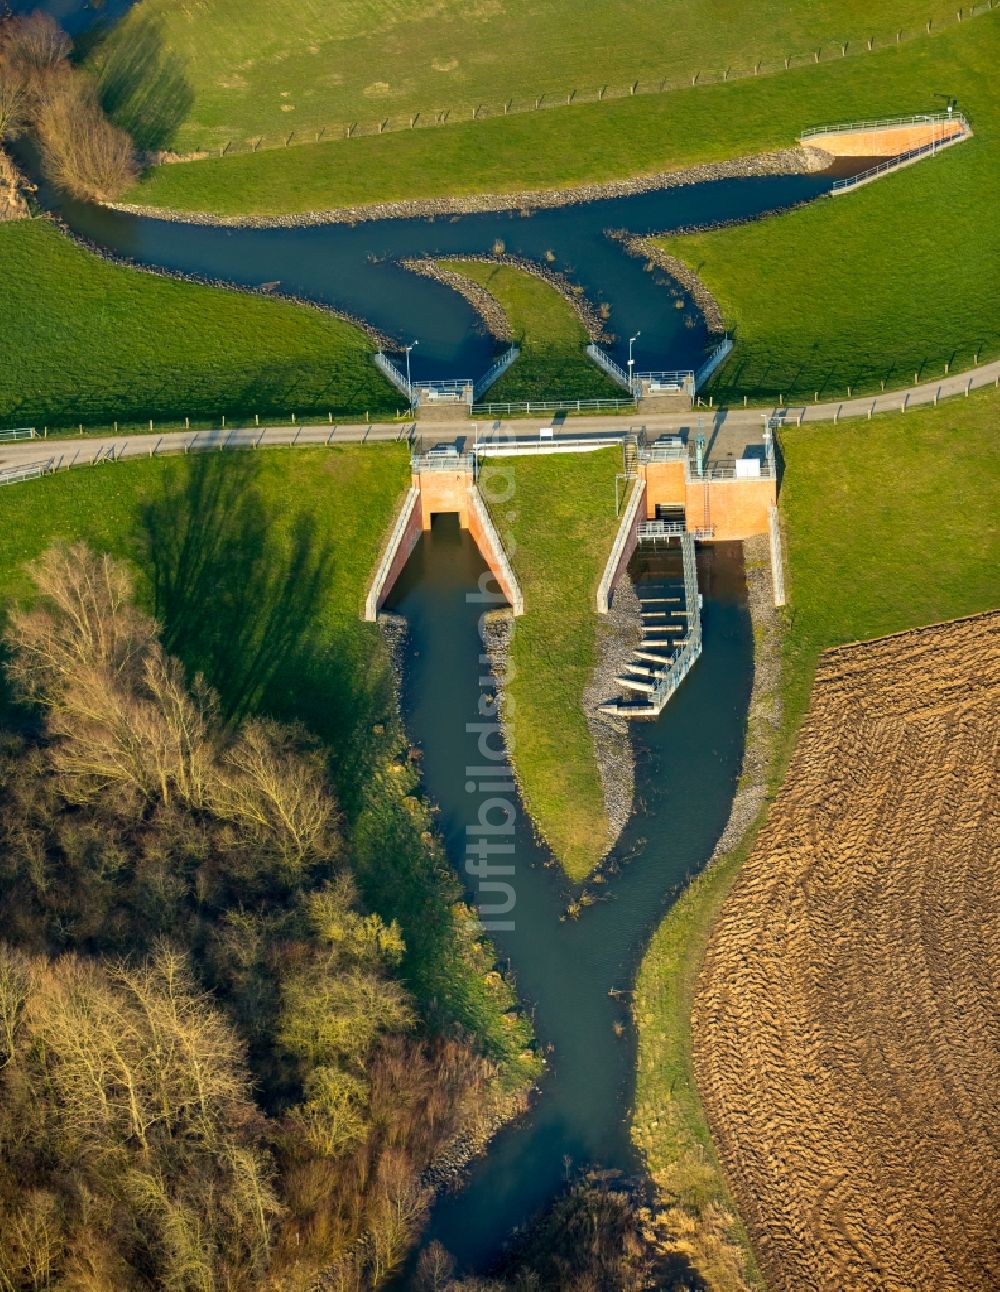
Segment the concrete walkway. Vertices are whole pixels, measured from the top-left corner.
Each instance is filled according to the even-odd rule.
[[[259,429],[255,427],[110,436],[86,435],[79,437],[38,439],[0,445],[0,470],[51,461],[54,470],[163,453],[214,451],[271,447],[405,441],[413,428],[424,445],[459,435],[487,437],[498,434],[531,435],[550,420],[520,418],[496,421],[391,424],[309,425]],[[967,372],[883,394],[827,403],[762,408],[698,408],[674,414],[566,418],[565,434],[583,435],[622,430],[642,424],[650,434],[698,427],[699,418],[708,444],[707,458],[739,456],[738,446],[759,442],[764,420],[770,412],[782,416],[787,425],[865,418],[878,413],[898,413],[987,386],[1000,386],[1000,359]]]

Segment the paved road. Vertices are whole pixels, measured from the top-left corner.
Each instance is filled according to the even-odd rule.
[[[529,418],[493,421],[391,424],[319,425],[259,429],[255,427],[110,436],[91,435],[65,439],[42,439],[0,444],[0,471],[47,461],[56,469],[168,452],[221,451],[225,449],[348,443],[381,443],[405,440],[413,429],[424,444],[460,434],[486,436],[500,432],[507,435],[533,435],[545,422]],[[763,421],[769,410],[703,407],[673,414],[637,415],[630,421],[623,417],[575,417],[566,419],[563,434],[582,435],[620,431],[630,424],[643,425],[650,434],[695,427],[700,417],[708,443],[707,457],[739,456],[740,445],[759,442]],[[875,413],[899,412],[986,386],[1000,386],[1000,360],[965,373],[883,394],[837,402],[772,408],[792,424],[863,418]]]

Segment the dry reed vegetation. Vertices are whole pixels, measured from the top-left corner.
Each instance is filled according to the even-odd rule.
[[[73,67],[69,60],[71,45],[68,37],[49,16],[39,12],[23,17],[0,17],[0,139],[29,130],[36,137],[48,176],[73,197],[95,201],[111,200],[136,180],[137,170],[133,145],[128,135],[110,123],[101,107],[95,83],[88,74]]]
[[[696,1071],[717,1144],[771,1289],[982,1289],[1000,1287],[1000,1224],[995,1185],[1000,1176],[1000,1024],[995,1005],[1000,973],[1000,895],[995,777],[1000,730],[1000,612],[828,651],[820,660],[811,707],[787,780],[716,928],[703,967],[693,1017]]]

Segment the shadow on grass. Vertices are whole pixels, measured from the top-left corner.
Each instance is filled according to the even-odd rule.
[[[211,456],[192,459],[187,469],[166,474],[160,496],[144,508],[143,523],[156,611],[166,648],[181,657],[190,674],[201,672],[220,695],[224,715],[235,722],[250,713],[265,713],[284,721],[301,721],[330,748],[332,775],[345,810],[350,812],[376,753],[369,728],[385,716],[390,693],[386,671],[370,667],[371,644],[352,610],[338,616],[336,535],[320,534],[314,517],[273,500],[261,484],[258,460],[231,454],[224,463]]]
[[[99,88],[102,105],[114,122],[130,134],[138,148],[152,150],[166,148],[171,142],[175,132],[186,117],[194,101],[193,90],[185,75],[183,61],[164,46],[160,25],[151,18],[134,16],[110,36],[103,48]]]
[[[466,928],[453,913],[462,891],[453,870],[422,833],[430,823],[408,795],[418,791],[411,774],[387,776],[382,768],[399,749],[390,674],[373,628],[360,622],[352,593],[339,573],[336,531],[322,533],[313,517],[273,491],[280,477],[263,473],[259,457],[230,454],[189,458],[164,475],[160,494],[143,510],[143,532],[156,610],[166,648],[180,657],[191,674],[200,671],[219,693],[224,713],[233,721],[251,712],[302,723],[325,743],[332,778],[344,816],[351,864],[369,908],[400,922],[407,948],[402,971],[430,1027],[451,1033],[456,1027],[475,1036],[485,1053],[514,1064],[527,1041],[502,1018],[503,1010],[491,1002],[480,978],[491,965],[483,962],[472,923]]]

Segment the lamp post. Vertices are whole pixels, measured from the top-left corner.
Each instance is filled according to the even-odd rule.
[[[629,338],[628,376],[629,386],[632,387],[633,367],[634,362],[633,355],[633,347],[634,343],[641,335],[641,329],[633,336]]]
[[[406,376],[411,412],[413,407],[413,390],[411,376],[411,369],[410,354],[412,349],[420,342],[415,339],[412,343],[404,347],[406,358]]]

